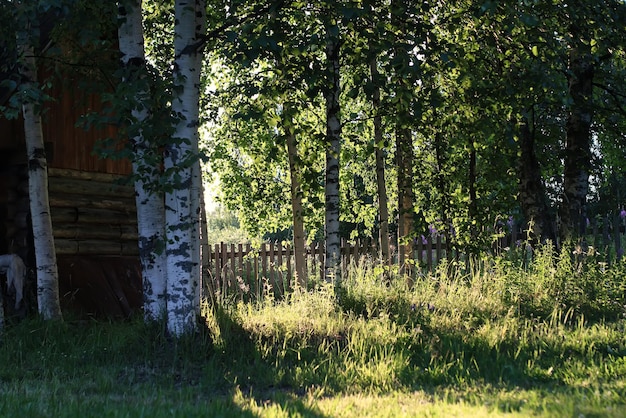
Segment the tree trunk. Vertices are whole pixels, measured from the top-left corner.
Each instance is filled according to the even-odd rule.
[[[449,207],[451,198],[450,200],[446,176],[447,172],[447,160],[446,149],[448,145],[444,139],[442,133],[439,131],[435,133],[435,149],[436,171],[435,179],[439,194],[439,209],[441,221],[445,228],[443,232],[446,240],[446,245],[454,247],[456,246],[456,242],[452,233],[451,232],[450,211]]]
[[[306,290],[307,286],[306,267],[306,256],[304,226],[302,199],[302,192],[299,173],[298,172],[296,139],[293,130],[293,121],[287,120],[284,126],[290,174],[290,190],[292,210],[295,271],[297,284],[301,289]],[[284,114],[291,120],[290,109],[285,105]]]
[[[325,269],[325,281],[334,284],[336,289],[341,285],[341,267],[339,217],[340,211],[339,188],[339,167],[341,128],[339,99],[340,95],[340,45],[338,31],[337,25],[331,25],[327,31],[326,57],[328,66],[329,82],[326,93],[326,122],[327,128],[326,137],[327,141],[325,181],[325,238],[326,246]]]
[[[468,144],[469,150],[468,185],[468,196],[469,198],[468,207],[469,229],[471,242],[476,242],[478,237],[478,227],[481,223],[478,217],[477,185],[477,152],[472,141]],[[478,248],[475,248],[475,252],[478,252]]]
[[[406,27],[407,5],[401,1],[391,1],[391,21],[393,28],[397,31],[396,45],[394,49],[396,96],[396,125],[395,129],[396,141],[397,182],[398,190],[398,260],[400,274],[405,276],[410,288],[413,284],[413,221],[414,209],[413,204],[414,200],[413,191],[413,154],[412,133],[410,127],[412,122],[411,113],[412,88],[408,79],[411,69],[409,63],[409,57],[406,42],[404,38],[407,31]]]
[[[562,243],[581,235],[584,231],[586,224],[586,202],[589,186],[589,176],[591,168],[591,126],[593,114],[593,88],[594,66],[589,45],[581,43],[572,47],[570,52],[569,77],[569,94],[572,102],[567,117],[563,188],[563,194],[560,211],[561,223],[560,237]]]
[[[527,224],[529,238],[532,244],[549,241],[556,242],[556,236],[550,215],[550,210],[541,174],[541,169],[536,154],[534,142],[534,127],[531,132],[528,119],[524,118],[520,125],[520,156],[518,169],[519,175],[519,198],[521,207]]]
[[[130,139],[133,149],[132,166],[136,179],[134,186],[137,211],[138,232],[139,236],[138,240],[143,282],[144,314],[145,321],[155,321],[163,318],[166,313],[166,271],[167,261],[164,249],[165,239],[165,213],[163,193],[157,188],[160,172],[160,162],[152,166],[149,161],[160,161],[158,147],[150,139],[145,137],[141,128],[134,130],[137,134]],[[131,112],[129,123],[141,127],[149,117],[149,91],[141,88],[142,84],[136,82],[147,76],[146,69],[142,23],[141,0],[129,0],[119,3],[119,16],[121,23],[118,29],[119,45],[126,77],[123,81],[130,84],[134,83],[139,86],[139,91],[132,91],[132,97],[125,98],[132,103],[138,103]]]
[[[412,277],[413,273],[412,269],[413,255],[413,215],[414,211],[413,204],[413,175],[412,177],[413,163],[412,136],[410,130],[398,126],[396,133],[396,152],[398,171],[397,177],[398,191],[398,256],[400,271],[401,274],[406,275],[408,285],[412,286],[413,281]]]
[[[372,81],[374,87],[372,101],[372,105],[374,113],[374,117],[373,121],[374,127],[375,157],[377,186],[377,190],[379,209],[379,231],[380,255],[383,265],[390,266],[391,262],[389,242],[389,230],[388,223],[389,219],[385,172],[384,143],[383,137],[381,112],[380,103],[380,89],[378,85],[378,71],[376,57],[370,61],[370,70]]]
[[[60,305],[58,282],[58,272],[50,212],[48,192],[47,160],[45,155],[41,116],[36,109],[40,103],[35,103],[24,96],[22,106],[28,162],[30,210],[37,268],[37,295],[39,312],[45,320],[62,320],[62,315]],[[26,31],[20,31],[17,36],[17,41],[19,57],[19,70],[23,81],[20,90],[27,92],[34,92],[37,88],[37,64],[32,41]]]
[[[197,162],[198,143],[199,95],[200,60],[196,56],[199,52],[193,46],[198,40],[205,25],[197,19],[196,4],[205,2],[197,0],[190,5],[188,0],[175,0],[175,58],[173,75],[174,95],[172,102],[172,111],[176,119],[175,132],[172,141],[165,149],[165,170],[170,179],[172,190],[166,193],[166,253],[168,258],[167,267],[167,322],[169,334],[179,336],[196,330],[196,295],[199,277],[194,277],[199,268],[193,264],[199,261],[196,251],[199,245],[193,241],[198,238],[198,206],[195,191],[198,172],[194,166]]]
[[[195,281],[194,287],[195,293],[195,303],[196,315],[200,315],[200,303],[202,296],[202,250],[200,230],[201,212],[203,205],[200,199],[204,199],[202,175],[202,171],[199,156],[199,133],[197,126],[199,123],[199,92],[201,81],[201,77],[203,58],[203,53],[197,53],[193,55],[194,61],[193,83],[198,93],[195,109],[197,110],[194,116],[196,126],[192,142],[194,157],[192,168],[191,195],[191,213],[193,225],[195,225],[192,229],[191,251],[192,257],[192,277]],[[206,31],[206,0],[199,0],[195,2],[196,34],[194,39],[198,39],[204,35]]]

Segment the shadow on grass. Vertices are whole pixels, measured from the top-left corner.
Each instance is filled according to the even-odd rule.
[[[280,383],[280,370],[256,353],[254,345],[237,324],[226,316],[222,316],[223,327],[230,327],[228,349],[214,346],[209,329],[200,329],[195,335],[175,341],[167,337],[160,326],[146,326],[139,320],[121,323],[88,322],[82,321],[58,323],[49,323],[30,319],[5,330],[0,347],[0,361],[11,366],[0,368],[0,395],[3,400],[0,410],[1,416],[18,416],[26,410],[28,416],[121,416],[125,417],[146,416],[219,416],[256,417],[260,409],[274,406],[289,415],[298,414],[313,417],[324,417],[318,411],[308,405],[295,393]],[[247,384],[246,376],[254,377]],[[261,384],[254,382],[258,378]]]
[[[254,417],[262,410],[275,409],[288,416],[297,415],[321,418],[325,416],[312,402],[321,387],[323,396],[351,393],[377,393],[421,390],[437,398],[448,388],[492,387],[512,390],[538,388],[565,394],[576,390],[554,371],[568,366],[568,362],[589,359],[584,352],[570,352],[560,346],[540,345],[519,347],[509,340],[495,345],[485,337],[465,331],[432,329],[429,325],[429,315],[436,315],[427,310],[394,320],[399,333],[389,340],[364,337],[360,341],[343,334],[314,337],[301,346],[285,347],[291,340],[262,341],[227,310],[216,308],[215,315],[220,335],[213,335],[210,329],[200,329],[195,335],[179,340],[169,339],[161,326],[144,326],[140,320],[123,323],[82,322],[50,323],[28,320],[6,330],[0,349],[0,361],[11,366],[0,368],[0,397],[16,400],[0,413],[4,416],[16,415],[24,399],[30,399],[30,416],[37,416],[36,410],[57,412],[55,416],[73,416],[54,407],[78,408],[85,407],[95,411],[118,406],[134,412],[123,416],[141,416],[147,412],[159,416],[160,411],[174,411],[174,416],[216,415]],[[382,381],[368,380],[362,376],[396,355],[400,360],[390,363],[389,371],[396,377]],[[609,354],[597,351],[595,359],[601,363]],[[515,410],[522,404],[508,403],[501,408]],[[349,344],[363,343],[359,351]],[[112,407],[104,401],[116,399]]]

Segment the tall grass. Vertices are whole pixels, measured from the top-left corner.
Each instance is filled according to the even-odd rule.
[[[0,370],[0,415],[7,416],[24,412],[32,416],[219,416],[437,416],[460,415],[622,416],[626,408],[626,352],[623,265],[603,266],[596,254],[568,250],[558,254],[547,246],[527,265],[514,255],[476,260],[467,264],[442,263],[436,273],[424,276],[409,290],[400,277],[389,282],[375,264],[365,258],[349,267],[339,294],[323,286],[312,292],[298,291],[279,300],[266,299],[249,305],[228,298],[206,310],[206,329],[182,341],[170,340],[160,327],[145,327],[139,320],[128,323],[83,323],[48,324],[32,320],[9,327],[0,346],[0,361],[10,366]]]

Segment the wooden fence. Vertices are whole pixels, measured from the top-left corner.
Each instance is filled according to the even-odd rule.
[[[236,295],[243,300],[260,300],[264,295],[271,294],[279,298],[291,289],[295,282],[295,270],[293,250],[290,246],[279,243],[264,243],[256,250],[250,245],[220,243],[212,246],[207,252],[208,291],[215,295]],[[596,247],[605,257],[609,265],[622,257],[624,233],[626,220],[622,218],[611,220],[606,218],[599,222],[592,222],[586,237],[587,244]],[[441,260],[453,258],[462,260],[464,256],[450,249],[442,236],[415,240],[413,259],[417,268],[417,274],[424,274],[434,271]],[[353,243],[341,242],[341,263],[344,274],[351,264],[360,262],[364,258],[375,260],[379,258],[379,249],[375,241],[370,240]],[[306,270],[310,281],[318,278],[321,283],[324,279],[324,263],[325,251],[322,243],[314,243],[306,248]],[[492,247],[493,253],[502,253],[520,245],[524,237],[520,232],[513,229],[510,233],[495,240]]]
[[[211,246],[207,259],[208,263],[209,291],[217,295],[237,295],[243,300],[260,299],[266,294],[270,293],[277,297],[281,297],[292,288],[295,282],[295,270],[293,249],[289,245],[278,243],[262,243],[260,248],[254,248],[249,244],[230,244],[222,243]],[[417,240],[415,247],[414,260],[423,272],[432,271],[436,268],[438,262],[449,255],[449,251],[442,237],[438,237],[430,240]],[[364,258],[377,259],[379,249],[374,241],[368,240],[354,243],[342,242],[341,249],[341,268],[345,272],[351,263],[357,263]],[[306,270],[310,280],[318,275],[320,281],[324,281],[324,263],[325,251],[323,243],[314,243],[306,248]]]

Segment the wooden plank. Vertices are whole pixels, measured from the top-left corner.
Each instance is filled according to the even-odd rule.
[[[285,294],[284,272],[283,263],[283,248],[281,242],[277,242],[276,257],[276,275],[278,286],[280,290],[281,295]]]
[[[136,213],[132,212],[122,212],[104,209],[86,208],[65,208],[51,207],[51,218],[53,224],[72,223],[97,224],[119,225],[117,224],[129,225],[136,224]]]
[[[290,246],[289,244],[286,244],[285,247],[286,272],[286,282],[287,290],[291,291],[293,288],[293,278],[291,258],[292,256]]]
[[[70,208],[89,208],[106,209],[120,211],[135,212],[135,202],[134,198],[120,196],[112,197],[85,196],[68,194],[57,192],[58,193],[51,194],[49,199],[51,207]]]
[[[116,174],[97,172],[87,171],[72,169],[49,167],[48,170],[48,178],[68,178],[109,183],[125,181],[128,177],[128,176]]]
[[[79,240],[59,238],[55,238],[55,247],[57,254],[71,254],[94,255],[138,255],[138,248],[136,243],[122,243],[118,241],[96,240]]]
[[[442,246],[442,238],[440,235],[437,237],[436,244],[436,263],[439,264],[443,257]]]
[[[222,293],[222,288],[220,280],[220,263],[221,259],[220,252],[221,245],[215,243],[213,253],[211,256],[213,261],[212,261],[214,268],[213,272],[213,276],[214,286],[217,292]]]
[[[263,294],[262,278],[259,272],[259,257],[255,254],[253,261],[254,279],[256,285],[257,295],[257,301],[260,301]]]
[[[252,264],[249,255],[251,251],[251,246],[248,242],[245,246],[245,254],[244,254],[246,278],[247,282],[250,287],[250,294],[255,296],[256,292],[255,280],[252,274],[251,268]]]
[[[67,223],[56,223],[53,227],[53,235],[58,238],[91,239],[97,239],[127,241],[138,241],[138,234],[136,230],[133,231],[129,229],[125,231],[120,225],[87,224]]]
[[[319,248],[318,249],[320,268],[320,280],[323,284],[325,276],[325,248],[324,243],[319,242],[321,243],[318,243]]]
[[[96,196],[109,198],[113,197],[116,198],[120,196],[130,198],[134,198],[134,191],[133,187],[113,184],[113,183],[101,181],[86,181],[82,179],[74,178],[58,178],[49,178],[49,191],[50,195],[61,193],[88,196],[92,198]]]
[[[241,281],[245,287],[249,289],[249,284],[247,278],[244,274],[243,263],[243,246],[240,242],[237,246],[236,256],[237,258],[237,266],[236,275]]]
[[[433,270],[433,237],[429,236],[427,242],[428,240],[426,247],[427,248],[426,253],[427,269],[432,272]]]
[[[221,243],[220,248],[220,269],[218,273],[218,277],[220,278],[223,297],[227,295],[228,291],[228,276],[226,271],[227,267],[227,248],[226,243]]]
[[[267,248],[265,243],[264,242],[261,246],[260,252],[261,266],[262,271],[261,276],[265,282],[266,281],[268,284],[272,284],[271,283],[268,278],[267,253]]]
[[[269,243],[268,265],[269,275],[268,280],[272,287],[274,291],[274,296],[280,296],[280,289],[278,285],[277,277],[276,273],[275,252],[275,246],[274,242]]]

